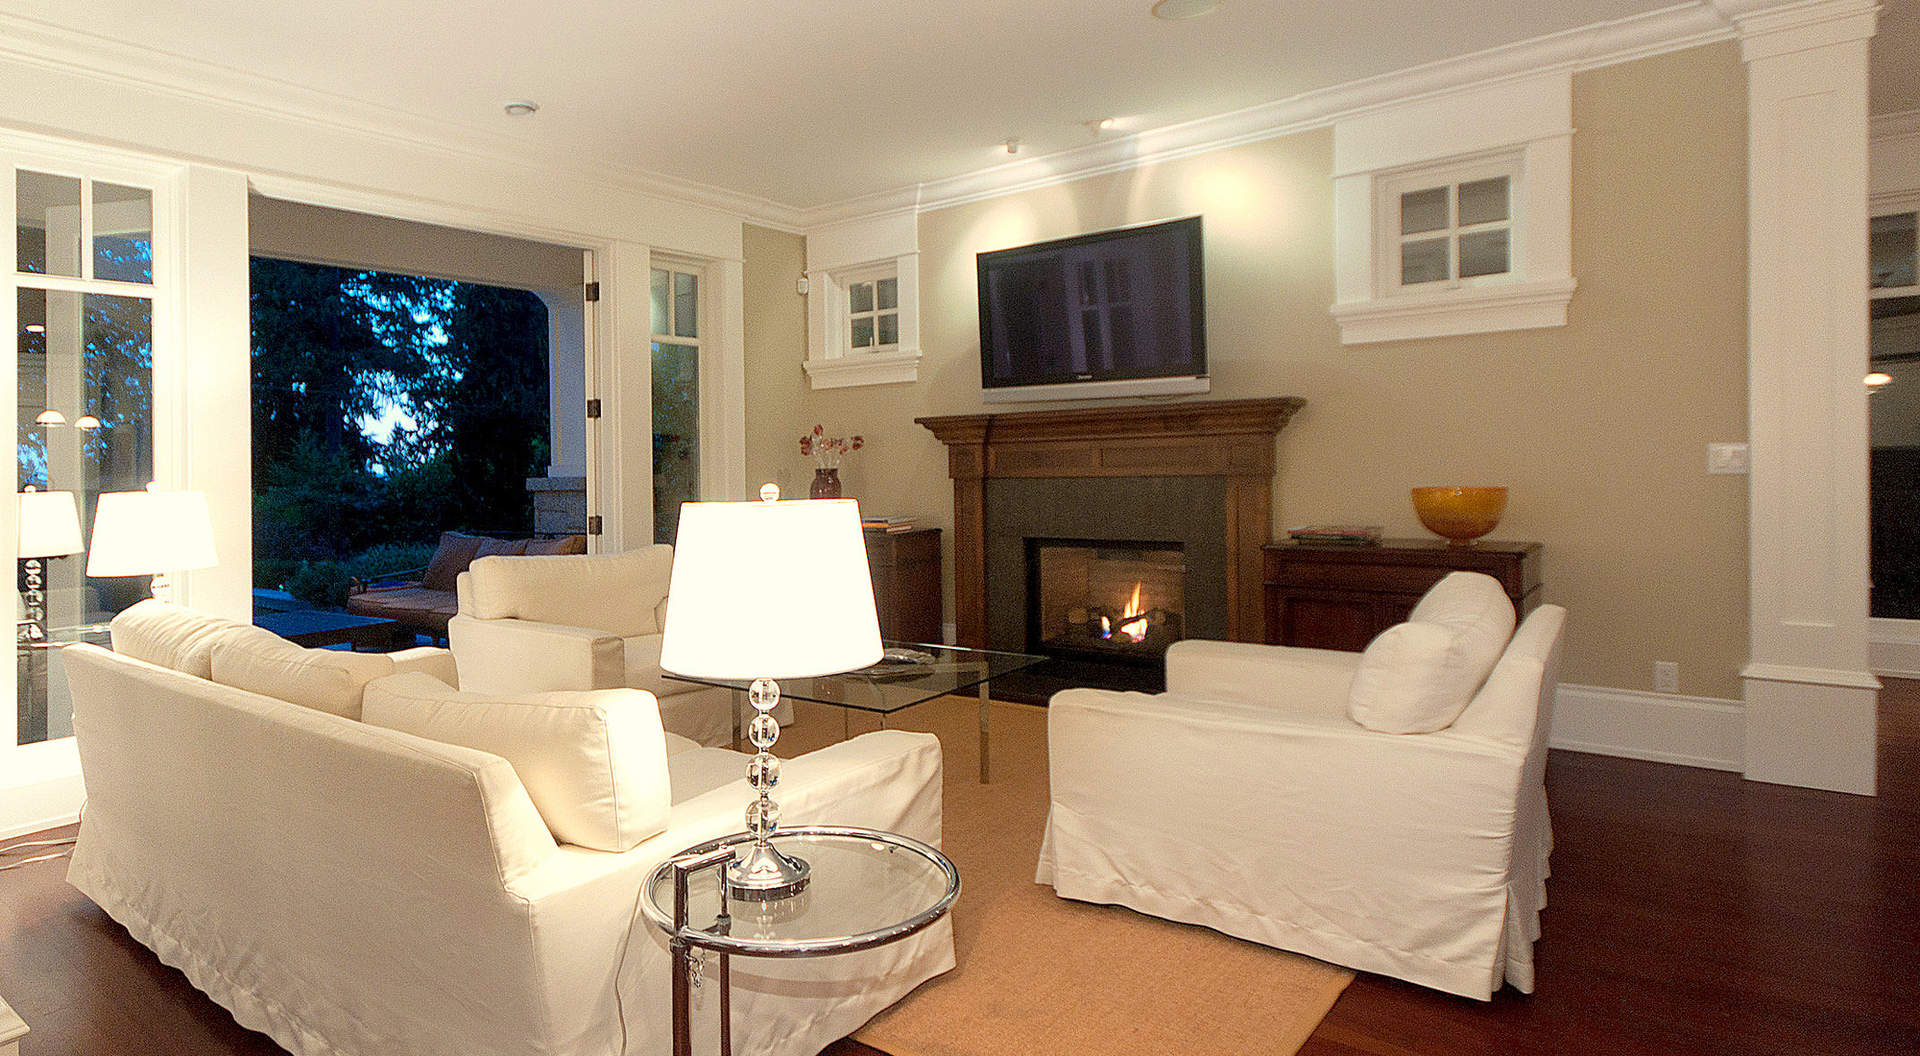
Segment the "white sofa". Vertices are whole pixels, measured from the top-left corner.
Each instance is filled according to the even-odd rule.
[[[663,1056],[670,1051],[669,962],[663,937],[635,913],[639,886],[656,864],[685,846],[738,830],[751,792],[743,779],[745,757],[661,733],[645,693],[573,694],[645,731],[667,779],[658,833],[617,854],[556,842],[529,788],[553,795],[553,773],[519,775],[507,759],[211,681],[201,671],[270,680],[312,663],[339,673],[338,657],[295,656],[257,637],[259,631],[183,611],[148,609],[115,622],[115,652],[75,645],[66,654],[88,802],[68,880],[240,1021],[300,1056]],[[734,961],[735,1044],[740,1052],[811,1056],[955,961],[946,921],[902,942],[865,953],[805,961]],[[941,751],[931,735],[876,732],[786,762],[779,791],[786,822],[867,825],[939,843]],[[364,701],[370,719],[384,697],[424,696],[430,721],[453,692],[414,672],[353,683],[364,671],[301,681]],[[717,1032],[717,996],[711,983],[695,993],[694,1025],[708,1047]]]
[[[1114,904],[1484,1001],[1505,981],[1529,993],[1551,841],[1543,779],[1564,609],[1541,605],[1506,643],[1514,618],[1505,595],[1505,632],[1494,626],[1497,662],[1453,721],[1430,733],[1391,733],[1365,727],[1353,718],[1362,691],[1389,697],[1374,669],[1355,689],[1364,654],[1205,641],[1178,642],[1167,655],[1167,693],[1157,695],[1077,689],[1056,694],[1049,709],[1051,806],[1036,878],[1066,898]],[[1376,640],[1375,661],[1394,644]]]
[[[708,746],[730,745],[734,724],[727,707],[746,708],[729,690],[666,679],[659,665],[673,558],[672,546],[658,544],[619,554],[528,557],[488,557],[477,559],[457,580],[458,612],[449,623],[449,645],[460,666],[462,687],[495,694],[630,687],[654,693],[667,730]],[[783,702],[775,717],[791,722],[791,705]]]

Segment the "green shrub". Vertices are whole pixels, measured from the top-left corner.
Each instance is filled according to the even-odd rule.
[[[295,597],[316,605],[336,608],[343,607],[347,596],[349,575],[346,565],[336,561],[316,561],[302,564],[284,581],[284,589]]]
[[[285,584],[300,566],[299,562],[293,560],[265,557],[254,560],[254,584],[256,588],[280,590],[285,589]]]
[[[351,575],[362,579],[387,573],[424,567],[431,561],[437,545],[429,543],[382,543],[371,547],[348,560],[347,567]]]

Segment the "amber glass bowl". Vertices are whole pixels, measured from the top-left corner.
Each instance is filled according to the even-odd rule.
[[[1495,529],[1506,508],[1508,488],[1501,486],[1435,486],[1412,488],[1411,497],[1418,518],[1427,529],[1449,540],[1451,545],[1466,546]]]

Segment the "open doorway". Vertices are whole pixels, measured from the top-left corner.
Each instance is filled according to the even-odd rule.
[[[579,249],[255,197],[252,204],[254,571],[256,619],[269,624],[277,612],[342,610],[394,622],[390,642],[442,636],[453,606],[447,549],[459,565],[489,553],[584,552],[587,523],[585,259]]]

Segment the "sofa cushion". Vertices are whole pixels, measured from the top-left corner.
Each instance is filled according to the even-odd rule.
[[[527,541],[523,553],[527,556],[583,555],[587,552],[585,535],[568,535],[549,539],[536,539]]]
[[[210,678],[212,674],[212,653],[217,644],[234,634],[257,630],[247,625],[148,598],[116,615],[110,624],[110,640],[114,652],[199,678]]]
[[[211,681],[351,719],[361,719],[364,688],[371,680],[395,673],[394,661],[386,654],[303,648],[260,628],[248,627],[219,641],[212,650]]]
[[[654,698],[643,692],[627,689],[530,694],[509,700],[454,690],[426,674],[401,674],[379,680],[367,687],[364,722],[499,755],[513,765],[534,804],[557,840],[603,851],[623,852],[667,828],[671,807],[667,744]]]
[[[672,547],[655,545],[619,554],[476,559],[469,571],[468,583],[473,616],[479,619],[511,618],[599,630],[623,638],[661,633],[655,617],[656,605],[667,594],[672,565]]]
[[[438,546],[423,575],[421,585],[431,590],[442,591],[453,591],[455,577],[470,565],[477,549],[483,541],[481,537],[453,532],[443,532],[440,538]]]
[[[1465,710],[1498,661],[1514,631],[1515,615],[1512,603],[1496,579],[1479,573],[1453,572],[1433,587],[1414,609],[1407,622],[1388,629],[1370,643],[1356,668],[1348,699],[1348,713],[1355,722],[1372,730],[1395,733],[1425,733],[1447,728]]]
[[[474,559],[493,556],[520,556],[526,553],[528,541],[523,539],[517,540],[508,540],[482,537],[474,553]]]

